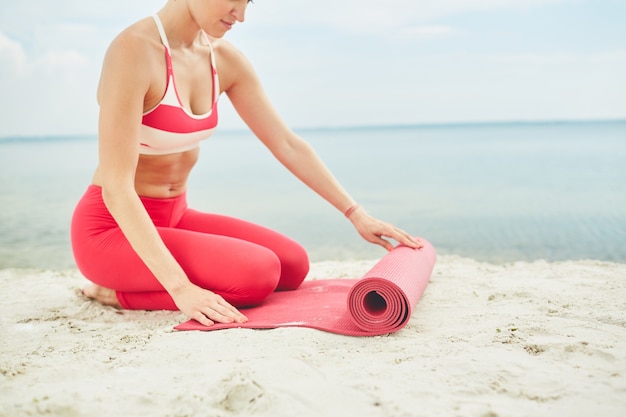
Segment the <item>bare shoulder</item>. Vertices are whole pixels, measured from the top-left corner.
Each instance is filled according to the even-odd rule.
[[[146,69],[160,69],[159,64],[163,65],[163,47],[158,36],[158,32],[150,17],[139,21],[120,32],[113,40],[109,46],[104,57],[98,95],[104,84],[113,82],[119,85],[136,87],[145,90],[149,87],[150,81],[154,75]]]
[[[115,37],[108,48],[105,58],[105,65],[108,59],[125,58],[133,58],[131,62],[149,58],[158,50],[162,50],[162,46],[159,40],[156,27],[152,24],[150,18],[145,18],[126,28]]]
[[[216,64],[220,80],[220,85],[225,92],[238,81],[255,77],[254,69],[249,61],[242,52],[231,43],[224,39],[217,39],[212,42],[216,57]]]

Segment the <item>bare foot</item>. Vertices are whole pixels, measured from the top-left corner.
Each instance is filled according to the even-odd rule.
[[[103,305],[107,306],[111,306],[117,308],[121,308],[115,292],[114,290],[92,284],[82,290],[83,294],[89,298],[93,299]]]

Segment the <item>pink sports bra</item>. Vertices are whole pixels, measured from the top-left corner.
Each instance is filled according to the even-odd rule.
[[[219,81],[216,68],[213,49],[209,40],[203,32],[203,34],[211,50],[211,61],[213,84],[213,106],[206,114],[195,115],[183,107],[177,92],[173,75],[172,62],[168,41],[162,24],[157,14],[153,16],[159,31],[162,42],[165,48],[165,53],[167,68],[167,84],[165,93],[159,104],[152,109],[143,114],[141,133],[140,154],[161,155],[187,151],[198,147],[200,141],[207,139],[211,136],[217,125],[218,120],[217,103],[219,96]]]

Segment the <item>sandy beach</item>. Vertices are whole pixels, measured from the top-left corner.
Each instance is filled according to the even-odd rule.
[[[408,325],[395,334],[373,337],[347,337],[304,328],[265,330],[236,329],[211,332],[178,332],[172,328],[187,318],[176,312],[119,311],[90,302],[79,293],[87,281],[76,271],[0,270],[0,348],[0,416],[217,416],[400,416],[623,416],[626,412],[626,264],[586,261],[516,263],[497,265],[451,256],[439,257],[433,276]],[[371,261],[313,263],[309,279],[358,278],[375,263]]]

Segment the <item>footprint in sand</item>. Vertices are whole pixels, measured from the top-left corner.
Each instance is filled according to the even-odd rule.
[[[259,383],[248,377],[238,374],[234,374],[227,378],[223,382],[225,393],[219,404],[222,409],[238,414],[245,411],[257,410],[263,404],[263,399],[266,395],[265,389]]]

